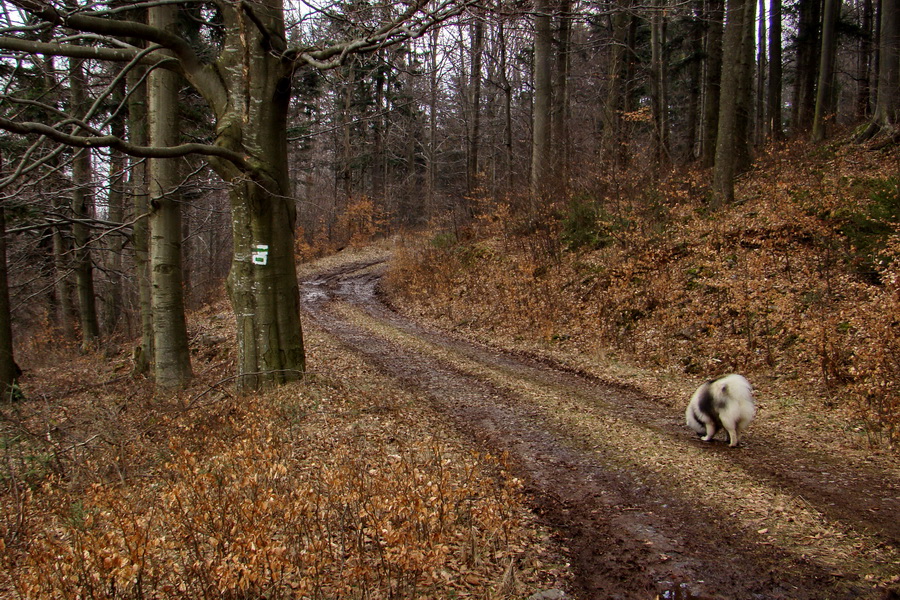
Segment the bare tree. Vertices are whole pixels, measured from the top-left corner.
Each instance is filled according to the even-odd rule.
[[[13,4],[28,14],[33,23],[42,23],[61,38],[39,42],[22,35],[0,36],[0,50],[121,62],[132,68],[139,64],[175,70],[206,100],[215,121],[215,139],[210,143],[191,142],[174,146],[140,146],[98,130],[77,135],[45,123],[0,118],[0,128],[19,134],[44,135],[57,142],[82,147],[110,146],[137,157],[166,158],[195,154],[206,156],[214,170],[230,185],[234,249],[228,287],[237,322],[239,353],[238,370],[245,388],[297,379],[305,371],[305,356],[299,316],[299,295],[293,251],[295,201],[291,198],[287,164],[287,119],[293,74],[300,69],[334,69],[354,54],[371,52],[423,34],[429,27],[459,13],[466,3],[415,3],[398,7],[390,18],[372,26],[353,39],[322,45],[289,45],[286,37],[284,4],[277,0],[233,3],[225,1],[204,3],[204,9],[215,14],[216,56],[201,56],[186,37],[160,28],[118,18],[122,15],[118,10],[69,9],[38,0],[13,0]],[[90,47],[71,45],[65,38],[66,30],[86,33],[102,42]],[[138,38],[152,44],[145,52],[127,43]]]

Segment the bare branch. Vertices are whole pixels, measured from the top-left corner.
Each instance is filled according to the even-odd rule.
[[[433,11],[426,10],[427,0],[420,0],[411,4],[404,12],[388,23],[363,37],[319,49],[291,49],[286,52],[286,57],[291,60],[305,64],[321,70],[328,70],[341,66],[349,55],[373,51],[420,37],[430,28],[464,12],[476,0],[467,0],[459,3],[445,2]],[[420,22],[414,24],[410,23],[417,14],[421,14],[422,18]]]
[[[136,38],[158,44],[172,51],[177,57],[187,71],[197,71],[202,69],[201,61],[187,41],[177,35],[139,22],[113,19],[96,16],[101,13],[77,12],[62,13],[47,3],[36,0],[11,0],[12,3],[35,16],[55,25],[68,27],[80,31],[124,38]],[[83,58],[95,58],[90,55]]]
[[[35,54],[85,59],[103,60],[121,62],[131,61],[138,53],[138,49],[119,49],[35,41],[6,36],[0,36],[0,49]],[[172,58],[150,57],[144,60],[151,65],[161,62],[172,62]]]
[[[258,170],[248,162],[247,157],[240,153],[219,146],[196,143],[190,143],[169,147],[138,146],[113,135],[82,136],[66,133],[45,124],[33,122],[17,122],[0,117],[0,129],[24,135],[35,134],[42,135],[54,141],[71,146],[83,148],[92,148],[107,147],[116,149],[131,156],[149,158],[175,158],[193,154],[215,157],[232,162],[243,171],[253,174],[259,174]]]

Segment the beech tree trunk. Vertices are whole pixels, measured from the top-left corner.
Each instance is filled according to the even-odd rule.
[[[154,348],[154,374],[157,387],[170,388],[186,385],[192,377],[185,316],[182,263],[182,218],[178,194],[178,169],[176,159],[153,158],[149,162],[151,299]],[[178,144],[178,75],[158,68],[149,75],[149,131],[150,143],[155,146],[170,147]],[[151,8],[149,18],[150,24],[164,30],[170,29],[175,23],[175,6],[169,5]]]
[[[39,134],[72,147],[110,146],[134,155],[152,158],[171,158],[193,154],[203,155],[230,188],[234,242],[233,260],[227,282],[237,322],[239,352],[238,377],[245,389],[297,379],[304,375],[305,359],[299,313],[299,290],[294,261],[295,204],[288,179],[287,121],[294,71],[300,68],[328,70],[343,66],[352,55],[374,52],[422,36],[429,28],[461,13],[464,7],[451,2],[427,6],[416,3],[391,12],[391,20],[356,37],[319,46],[291,45],[285,33],[285,4],[279,0],[256,0],[252,2],[215,2],[216,31],[222,35],[206,48],[219,50],[215,58],[199,52],[196,43],[174,32],[112,17],[104,11],[76,10],[62,11],[45,2],[21,2],[17,5],[58,40],[57,30],[69,30],[122,40],[135,37],[154,44],[150,53],[137,52],[135,45],[82,48],[67,41],[44,43],[0,35],[0,47],[9,50],[143,64],[175,69],[203,96],[215,117],[215,143],[192,142],[173,146],[142,147],[112,136],[74,135],[34,122],[2,119],[2,128],[20,134]],[[146,7],[161,8],[175,3],[150,3]]]
[[[147,168],[147,163],[142,160],[134,160],[131,166],[129,187],[136,221],[133,228],[133,249],[140,310],[140,324],[141,342],[133,354],[134,364],[132,374],[149,374],[154,351],[150,275],[149,242],[149,206]],[[142,67],[138,67],[129,72],[127,79],[127,87],[131,91],[128,102],[129,135],[132,142],[137,145],[144,146],[148,144],[147,118],[147,94],[146,85],[142,82],[146,69]]]
[[[287,119],[290,95],[290,75],[277,56],[265,51],[248,55],[231,51],[220,56],[219,69],[227,98],[212,99],[217,118],[217,144],[246,153],[262,174],[251,178],[232,163],[216,160],[211,162],[217,172],[232,185],[230,193],[232,212],[234,252],[227,285],[236,318],[239,353],[238,373],[244,388],[251,389],[301,378],[306,370],[299,309],[299,291],[294,258],[294,230],[296,207],[290,195],[287,158]],[[259,30],[240,9],[224,11],[227,48],[264,45]],[[268,0],[256,4],[256,16],[273,35],[285,36],[281,2]]]

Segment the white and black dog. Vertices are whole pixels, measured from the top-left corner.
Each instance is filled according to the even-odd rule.
[[[685,412],[686,424],[707,442],[711,441],[718,431],[724,428],[727,432],[729,445],[733,447],[738,445],[740,435],[749,425],[756,413],[756,409],[752,386],[742,375],[731,374],[703,383],[692,396]]]

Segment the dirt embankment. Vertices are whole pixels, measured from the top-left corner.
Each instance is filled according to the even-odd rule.
[[[304,311],[323,329],[422,396],[463,431],[494,451],[507,452],[527,485],[534,511],[555,531],[574,572],[572,595],[578,598],[759,598],[807,599],[892,597],[900,583],[900,480],[895,469],[854,461],[850,464],[810,438],[789,442],[757,421],[737,450],[720,443],[704,444],[683,426],[680,413],[632,389],[609,384],[547,359],[484,347],[418,324],[394,311],[379,297],[378,283],[385,267],[385,256],[334,263],[331,269],[305,275],[302,290]]]

